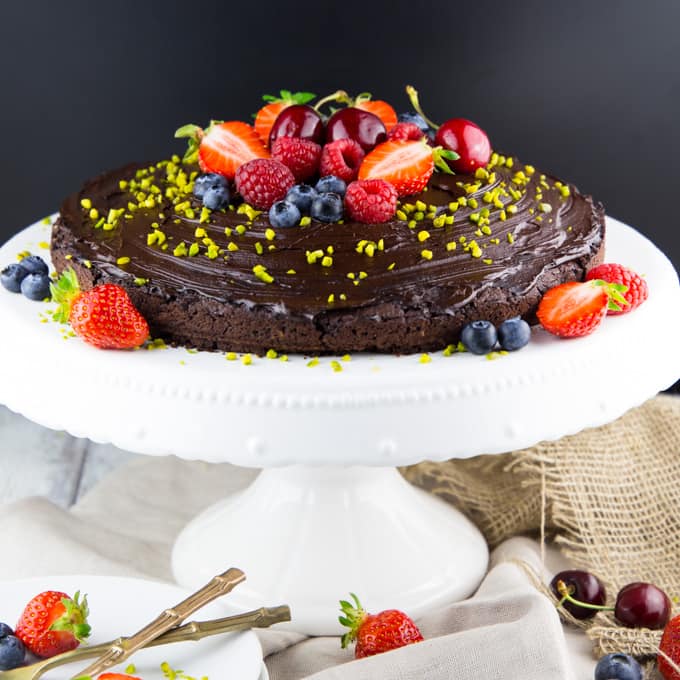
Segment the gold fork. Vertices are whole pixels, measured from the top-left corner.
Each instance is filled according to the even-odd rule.
[[[258,628],[265,628],[280,622],[290,621],[291,617],[289,606],[282,605],[271,608],[262,608],[237,615],[201,622],[194,621],[173,629],[148,642],[144,648],[169,644],[184,641],[196,641],[222,633]],[[125,647],[130,638],[120,637],[115,640],[91,646],[83,646],[73,651],[64,653],[57,656],[42,660],[31,665],[6,671],[0,673],[0,680],[37,680],[50,670],[60,666],[100,656],[113,648]]]

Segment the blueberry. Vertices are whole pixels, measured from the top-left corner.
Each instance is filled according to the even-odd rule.
[[[204,194],[202,200],[205,207],[211,210],[216,210],[229,206],[230,194],[228,187],[224,186],[215,186],[207,189]]]
[[[13,635],[8,635],[0,639],[0,670],[3,671],[19,667],[24,663],[26,651],[24,645],[20,639]]]
[[[316,190],[319,194],[324,193],[332,193],[344,196],[346,189],[346,183],[341,179],[333,175],[329,175],[319,179],[315,187]]]
[[[300,184],[292,187],[288,192],[285,198],[285,200],[296,205],[300,212],[304,214],[309,214],[312,202],[318,195],[316,189],[308,185]]]
[[[504,321],[498,328],[498,339],[501,346],[504,350],[512,351],[517,350],[525,346],[530,341],[531,332],[529,324],[518,316]]]
[[[44,274],[28,274],[21,283],[21,291],[24,296],[31,300],[40,301],[50,297],[50,280],[48,276]]]
[[[431,130],[428,124],[420,114],[412,112],[405,112],[398,115],[398,121],[406,123],[412,123],[418,126],[422,131],[426,133]]]
[[[310,213],[312,218],[324,222],[336,222],[343,218],[343,201],[341,196],[336,193],[322,193],[313,200]]]
[[[193,192],[197,198],[203,198],[207,190],[213,188],[221,186],[228,188],[228,180],[223,176],[216,173],[210,173],[206,174],[203,174],[195,178]]]
[[[489,321],[483,320],[477,320],[469,323],[463,327],[461,334],[461,341],[467,350],[475,354],[485,354],[491,351],[497,343],[497,333],[495,327]]]
[[[20,265],[31,274],[48,274],[48,266],[42,258],[36,255],[29,255],[21,260]]]
[[[286,200],[280,200],[273,204],[268,213],[270,222],[273,227],[282,228],[292,227],[298,225],[301,218],[301,212],[295,204]]]
[[[4,623],[0,622],[0,638],[6,637],[6,636],[10,635],[14,635],[14,631],[11,627]]]
[[[643,674],[640,664],[631,656],[620,653],[613,653],[602,657],[598,662],[595,669],[594,676],[595,680],[642,680]]]
[[[29,273],[26,269],[19,264],[13,263],[0,272],[0,283],[9,291],[15,293],[19,293],[21,289],[21,282]]]

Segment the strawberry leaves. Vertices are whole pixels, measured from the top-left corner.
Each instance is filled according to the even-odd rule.
[[[294,93],[288,90],[281,90],[279,97],[266,94],[262,96],[262,100],[269,103],[280,103],[282,102],[288,104],[306,104],[315,98],[316,94],[308,92],[298,92]]]
[[[629,303],[624,294],[628,291],[628,286],[621,284],[612,283],[599,279],[592,280],[593,285],[604,288],[608,295],[609,300],[608,301],[607,309],[611,311],[622,311],[623,307],[627,306]]]

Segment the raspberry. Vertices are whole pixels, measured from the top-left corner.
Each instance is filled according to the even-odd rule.
[[[358,171],[365,154],[359,143],[348,138],[343,138],[325,145],[322,151],[320,165],[320,175],[325,176],[332,175],[337,177],[348,183],[357,177]]]
[[[416,141],[422,139],[424,135],[423,131],[414,123],[401,122],[394,126],[387,134],[388,140],[411,141]]]
[[[647,299],[648,295],[648,286],[645,280],[633,271],[619,264],[608,263],[597,266],[588,272],[586,278],[588,280],[599,279],[611,283],[619,284],[627,286],[628,290],[623,294],[629,305],[622,305],[620,311],[612,310],[608,310],[608,315],[618,315],[627,313],[635,309]]]
[[[389,182],[379,179],[361,180],[352,182],[347,188],[345,196],[345,206],[349,217],[359,222],[370,224],[386,222],[394,216],[397,205],[397,191]]]
[[[316,174],[318,169],[321,155],[321,147],[313,141],[292,137],[279,137],[273,143],[271,149],[272,158],[286,165],[292,172],[297,182],[302,182]]]
[[[270,159],[254,159],[240,166],[236,171],[235,180],[236,187],[243,199],[254,207],[261,210],[268,210],[275,202],[284,198],[287,193],[295,184],[295,178],[290,169],[278,161]]]

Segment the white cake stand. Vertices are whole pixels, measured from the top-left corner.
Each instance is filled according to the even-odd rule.
[[[667,258],[637,231],[608,218],[607,259],[625,264],[647,276],[651,292],[648,302],[633,314],[608,318],[596,333],[580,340],[559,340],[536,329],[529,347],[494,361],[468,354],[432,354],[427,364],[416,356],[355,355],[336,372],[327,357],[311,368],[306,357],[292,356],[289,362],[255,358],[251,366],[225,359],[223,354],[171,349],[161,351],[105,352],[90,348],[76,338],[62,339],[65,329],[40,317],[49,307],[0,290],[0,403],[43,425],[144,454],[165,455],[265,468],[250,488],[228,498],[193,521],[178,538],[173,555],[173,569],[179,583],[192,587],[229,565],[239,565],[250,577],[232,598],[244,608],[282,600],[292,605],[294,629],[311,634],[337,634],[337,600],[353,590],[374,610],[397,606],[416,616],[437,605],[469,596],[480,582],[487,565],[487,548],[478,530],[451,506],[405,483],[395,466],[513,450],[610,422],[679,378],[680,292],[677,275]],[[19,251],[41,252],[39,243],[49,240],[49,226],[39,223],[25,230],[0,249],[0,266],[13,260]]]

